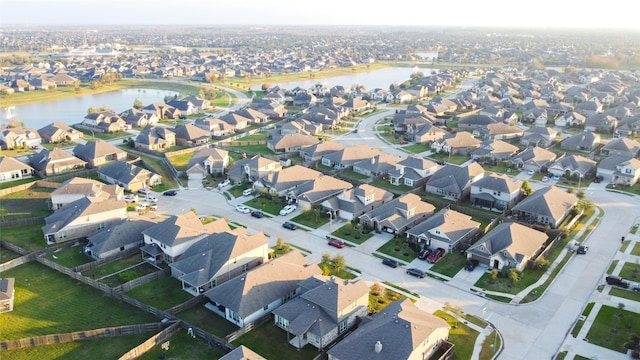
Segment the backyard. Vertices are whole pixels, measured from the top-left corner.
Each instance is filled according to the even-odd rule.
[[[446,320],[450,327],[448,342],[455,344],[455,359],[471,359],[475,342],[479,333],[475,330],[457,320],[452,316],[442,310],[438,310],[433,314]]]
[[[255,328],[249,332],[243,335],[233,342],[234,346],[244,345],[267,359],[307,360],[313,359],[319,355],[319,350],[311,345],[307,345],[299,350],[287,343],[288,336],[285,331],[274,325],[272,321],[268,321],[263,324]]]
[[[126,292],[126,295],[130,296],[144,303],[159,309],[165,310],[191,299],[194,297],[182,289],[181,281],[171,276],[167,276],[136,287]]]
[[[39,187],[33,187],[29,189],[13,193],[0,197],[0,216],[3,221],[39,217],[46,217],[53,212],[49,209],[48,202],[52,192],[55,189]]]
[[[2,240],[3,240],[18,246],[28,251],[36,251],[47,247],[41,228],[44,224],[44,222],[32,225],[27,225],[3,228],[2,229]]]

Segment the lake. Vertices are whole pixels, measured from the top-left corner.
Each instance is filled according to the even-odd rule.
[[[70,125],[80,123],[89,110],[90,106],[96,108],[105,106],[119,113],[132,107],[136,99],[141,101],[145,105],[159,101],[163,101],[165,96],[174,96],[177,92],[153,89],[124,89],[115,91],[63,99],[52,101],[20,105],[0,109],[0,119],[4,121],[17,118],[24,123],[26,127],[31,128],[39,129],[55,121]]]

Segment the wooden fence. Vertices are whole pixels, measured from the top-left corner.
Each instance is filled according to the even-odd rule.
[[[37,181],[33,181],[33,182],[26,183],[7,188],[3,189],[0,189],[0,196],[3,196],[11,194],[17,192],[21,191],[26,190],[35,186],[36,186]]]
[[[19,226],[33,225],[40,224],[44,225],[45,223],[44,217],[36,217],[34,218],[24,218],[4,221],[0,222],[0,226],[4,228],[14,227]],[[44,242],[44,237],[42,241]]]
[[[191,308],[195,306],[206,302],[207,298],[203,295],[199,295],[195,297],[175,306],[171,308],[166,310],[166,312],[172,314],[176,314],[183,311]]]
[[[154,331],[159,331],[170,324],[158,322],[156,323],[151,323],[111,327],[67,333],[53,334],[41,336],[11,340],[0,341],[0,350],[9,350],[27,348],[38,346],[72,342],[76,341],[85,340],[142,333]]]
[[[21,255],[27,255],[31,253],[31,252],[24,249],[16,245],[6,241],[0,240],[0,248],[5,248],[11,251]]]
[[[235,340],[242,335],[263,324],[273,319],[270,313],[246,325],[242,328],[232,333],[227,335],[224,340],[229,343]]]
[[[120,285],[113,288],[113,291],[120,293],[126,292],[134,288],[145,284],[158,279],[163,278],[167,276],[171,273],[171,269],[167,267],[159,271],[154,272],[137,278]]]
[[[221,143],[219,143],[219,145],[226,146],[232,146],[230,147],[239,146],[262,145],[266,145],[268,140],[248,140],[246,141],[225,141]]]
[[[102,265],[122,259],[127,258],[137,253],[141,253],[139,248],[131,248],[126,250],[105,258],[103,258],[84,264],[74,267],[73,270],[77,272],[83,272],[92,270]]]
[[[162,330],[141,344],[132,349],[120,357],[119,360],[126,360],[135,359],[141,356],[158,344],[163,342],[168,339],[176,333],[182,329],[183,325],[179,320],[168,327]]]

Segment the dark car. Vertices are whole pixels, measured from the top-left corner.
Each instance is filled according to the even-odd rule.
[[[427,261],[431,263],[435,263],[445,254],[445,250],[441,248],[439,248],[430,253],[427,258]]]
[[[432,251],[429,249],[422,249],[418,254],[418,258],[424,260],[430,255]]]
[[[293,223],[289,222],[284,222],[282,226],[285,228],[292,230],[296,230],[297,229],[297,225]]]
[[[464,269],[467,271],[472,271],[478,266],[479,262],[478,260],[472,259],[465,264],[465,265]]]
[[[595,177],[594,180],[595,183],[600,183],[604,178],[603,176],[599,175]]]
[[[396,260],[388,258],[384,258],[382,262],[383,264],[389,266],[393,268],[397,268],[398,267],[398,263]]]
[[[168,190],[162,193],[164,194],[162,195],[167,196],[175,196],[177,195],[177,191],[175,190]]]
[[[262,218],[264,217],[264,213],[263,212],[258,210],[255,210],[251,212],[251,216],[258,218]]]
[[[410,275],[415,276],[419,278],[424,278],[426,275],[427,274],[423,271],[419,269],[415,268],[410,268],[406,270],[406,273]]]
[[[589,248],[590,247],[582,245],[580,246],[579,246],[576,252],[578,254],[586,254],[588,252]]]
[[[343,248],[345,247],[345,243],[343,241],[335,239],[331,239],[333,240],[329,240],[328,245],[333,246],[337,248]]]
[[[629,288],[630,284],[619,276],[613,275],[607,275],[606,280],[607,284],[624,288]]]

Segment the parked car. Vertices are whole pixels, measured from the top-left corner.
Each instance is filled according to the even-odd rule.
[[[254,189],[250,188],[243,190],[242,195],[244,196],[248,196],[254,193]]]
[[[472,271],[478,266],[479,262],[478,260],[472,259],[466,263],[466,264],[464,268],[467,271]]]
[[[432,252],[431,253],[427,258],[427,261],[431,263],[436,263],[440,258],[444,256],[445,252],[445,250],[441,248],[438,248]]]
[[[560,176],[558,175],[553,175],[553,178],[552,179],[556,181],[559,180],[560,180]]]
[[[285,228],[292,230],[296,230],[297,229],[297,225],[293,223],[289,222],[284,222],[282,226]]]
[[[631,290],[635,292],[640,292],[640,283],[635,283],[637,284],[633,284],[630,288],[630,290]]]
[[[535,173],[535,171],[533,170],[528,170],[527,173],[529,175],[534,175]]]
[[[218,184],[218,188],[221,189],[230,185],[230,180],[227,179],[222,181]]]
[[[406,270],[406,273],[410,275],[415,276],[419,278],[424,278],[426,275],[427,274],[423,271],[419,269],[415,268],[410,268]]]
[[[547,176],[543,176],[541,181],[544,182],[545,182],[549,181],[549,177]]]
[[[258,210],[255,210],[251,212],[251,216],[258,218],[262,218],[264,217],[264,213],[262,211]]]
[[[137,211],[145,210],[146,209],[148,204],[144,203],[139,203],[141,204],[138,204],[135,208],[136,212]]]
[[[419,252],[418,257],[419,259],[426,260],[429,255],[430,255],[432,251],[429,249],[423,249]]]
[[[244,205],[237,205],[235,209],[236,209],[236,211],[243,213],[250,213],[251,211],[252,210],[248,207]]]
[[[145,200],[149,201],[151,203],[156,203],[158,202],[158,198],[154,196],[150,195],[147,195],[145,198]]]
[[[175,196],[177,195],[177,191],[175,190],[168,190],[162,193],[164,194],[162,195],[167,196]]]
[[[619,276],[615,275],[607,275],[606,277],[606,281],[609,285],[621,287],[626,289],[629,288],[630,284]]]
[[[402,140],[398,143],[401,145],[405,145],[408,144],[408,141],[406,140]]]
[[[384,258],[382,262],[383,264],[389,266],[393,268],[397,268],[398,267],[398,263],[396,260],[388,258]]]
[[[604,177],[600,175],[598,175],[594,178],[594,182],[596,183],[600,183],[603,179],[604,181]]]
[[[580,246],[579,246],[576,252],[578,254],[583,254],[583,255],[587,253],[590,247],[582,245]]]
[[[345,243],[343,241],[335,239],[331,239],[333,240],[329,240],[328,245],[333,246],[337,248],[343,248],[345,247]]]
[[[297,209],[297,206],[295,205],[287,205],[281,210],[279,214],[283,216],[291,213]]]
[[[145,195],[146,195],[150,193],[150,189],[148,188],[140,188],[142,189],[138,189],[138,193]]]
[[[132,203],[134,203],[138,201],[138,196],[134,194],[129,194],[124,197],[124,201],[128,203],[134,202]]]

